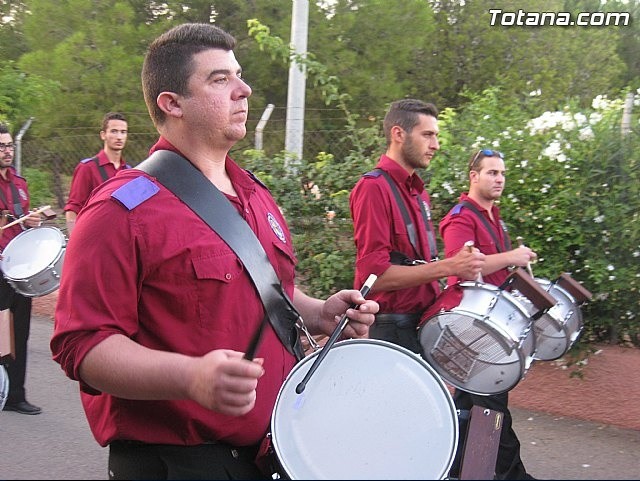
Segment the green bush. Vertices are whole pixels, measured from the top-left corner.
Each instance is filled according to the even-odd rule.
[[[603,340],[640,344],[640,293],[640,223],[640,171],[638,167],[640,137],[634,130],[622,138],[620,128],[623,100],[594,99],[591,109],[580,109],[571,104],[556,112],[536,112],[536,94],[523,104],[501,97],[500,89],[491,89],[479,95],[470,95],[468,104],[459,111],[444,109],[440,117],[441,148],[424,177],[428,182],[436,222],[455,204],[460,193],[468,188],[466,166],[471,153],[480,148],[498,149],[504,153],[507,170],[507,185],[499,204],[513,240],[519,236],[538,253],[539,259],[533,266],[535,276],[553,280],[566,271],[594,294],[593,299],[582,307],[585,320],[584,341]],[[372,119],[371,126],[359,130],[346,115],[348,155],[342,160],[321,152],[288,166],[285,154],[267,159],[259,150],[240,153],[239,161],[255,173],[273,192],[290,224],[299,261],[300,283],[312,295],[324,296],[340,288],[351,287],[355,254],[348,203],[349,192],[361,175],[371,169],[385,149],[378,119]]]

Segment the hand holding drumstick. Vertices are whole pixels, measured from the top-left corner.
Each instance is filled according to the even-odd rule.
[[[513,264],[523,267],[526,267],[527,271],[532,278],[534,278],[531,266],[531,261],[536,259],[537,255],[530,248],[526,247],[523,241],[523,237],[518,236],[516,239],[519,246],[517,250],[513,251],[524,257]],[[523,258],[526,257],[526,259]]]
[[[0,230],[3,230],[19,223],[24,222],[25,226],[29,228],[37,227],[41,225],[42,220],[41,213],[48,211],[52,208],[48,205],[47,205],[29,213],[1,227],[0,226]]]

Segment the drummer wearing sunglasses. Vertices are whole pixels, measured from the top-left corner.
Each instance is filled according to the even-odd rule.
[[[0,310],[9,310],[14,319],[14,331],[15,357],[7,366],[9,381],[9,390],[4,410],[32,415],[41,413],[41,408],[26,401],[25,383],[27,359],[27,341],[29,336],[31,316],[32,299],[16,292],[3,276],[0,276]],[[15,147],[11,133],[5,124],[0,124],[0,209],[2,213],[0,220],[0,227],[4,227],[12,219],[24,218],[24,220],[2,230],[2,235],[0,239],[0,250],[4,250],[11,240],[17,236],[25,229],[39,226],[41,221],[40,215],[36,213],[29,214],[30,198],[26,180],[17,173],[13,166]]]
[[[507,228],[501,217],[496,201],[500,198],[505,188],[506,170],[503,153],[490,149],[481,149],[471,154],[468,164],[469,180],[469,191],[461,194],[458,202],[440,222],[439,229],[444,245],[445,257],[452,257],[464,248],[465,243],[471,239],[476,247],[485,255],[485,262],[481,272],[483,282],[499,286],[505,281],[509,274],[511,265],[525,267],[536,258],[536,253],[526,246],[512,247]],[[458,409],[466,410],[475,405],[504,413],[503,421],[496,467],[496,479],[534,479],[527,473],[520,456],[520,443],[512,427],[512,419],[508,406],[508,392],[488,396],[472,394],[456,388],[453,398]],[[454,284],[461,279],[456,277],[449,277],[448,284]],[[453,466],[452,473],[456,473],[457,467]]]

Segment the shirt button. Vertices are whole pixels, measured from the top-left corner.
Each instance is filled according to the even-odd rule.
[[[225,275],[225,279],[227,280],[231,280],[232,276],[230,273],[226,273]]]

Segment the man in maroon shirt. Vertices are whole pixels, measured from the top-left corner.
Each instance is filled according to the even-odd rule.
[[[473,240],[476,247],[487,256],[481,272],[483,282],[499,286],[508,278],[510,266],[525,266],[537,257],[530,248],[523,246],[512,248],[506,226],[495,203],[502,195],[505,184],[505,166],[502,153],[493,150],[485,149],[473,153],[468,164],[469,178],[469,191],[461,194],[459,203],[440,221],[439,227],[447,257],[455,256],[461,251],[468,240]],[[512,427],[512,419],[508,406],[508,392],[488,396],[476,395],[456,388],[454,395],[454,401],[459,409],[468,410],[474,405],[480,406],[504,413],[503,421],[495,473],[497,479],[532,479],[525,468],[520,457],[520,443]],[[455,283],[461,279],[454,277],[448,280],[449,284]]]
[[[226,242],[156,178],[138,169],[130,169],[101,184],[79,215],[73,237],[68,242],[51,346],[53,356],[71,379],[79,380],[83,405],[94,436],[102,446],[109,446],[109,479],[257,479],[264,476],[254,462],[259,445],[267,434],[277,394],[297,359],[266,322],[254,360],[245,359],[245,353],[266,314],[247,267]],[[233,52],[235,38],[211,24],[183,24],[158,37],[150,46],[143,64],[142,81],[145,101],[161,138],[152,151],[180,153],[209,181],[244,219],[261,245],[285,292],[311,334],[332,334],[343,312],[351,319],[343,333],[345,337],[366,337],[379,306],[355,290],[343,290],[324,300],[308,297],[295,284],[295,257],[290,232],[278,206],[266,188],[227,155],[231,147],[246,135],[249,88]],[[181,159],[169,158],[175,169]]]
[[[430,211],[430,199],[417,170],[428,166],[439,147],[438,138],[439,130],[437,120],[438,112],[435,105],[412,99],[404,99],[392,103],[383,123],[387,144],[386,154],[382,155],[375,170],[364,175],[356,184],[350,195],[350,205],[354,226],[354,237],[357,253],[354,285],[361,285],[370,272],[379,276],[369,296],[379,302],[380,310],[370,331],[370,337],[394,342],[416,353],[420,352],[416,329],[422,312],[432,305],[440,291],[438,280],[453,275],[473,280],[484,264],[484,255],[477,250],[462,250],[455,257],[439,260]]]
[[[41,408],[28,402],[26,398],[25,384],[27,361],[27,343],[30,330],[32,299],[23,295],[15,290],[1,274],[0,276],[0,310],[10,309],[14,326],[15,357],[7,366],[9,381],[9,390],[4,410],[17,412],[22,414],[35,415],[41,413]],[[2,215],[0,222],[2,226],[15,219],[25,217],[22,222],[2,230],[0,238],[0,251],[5,249],[12,240],[26,229],[39,226],[41,222],[39,214],[33,213],[27,217],[29,210],[30,198],[26,180],[17,174],[13,166],[14,154],[14,146],[12,137],[6,125],[0,123],[0,208]]]
[[[99,185],[113,176],[119,171],[130,167],[126,162],[122,155],[127,140],[128,126],[126,118],[123,114],[115,112],[108,112],[103,118],[100,137],[104,144],[102,149],[96,156],[79,161],[74,171],[68,199],[64,209],[68,236],[70,236],[74,226],[77,215],[81,209],[86,203],[92,191]]]

